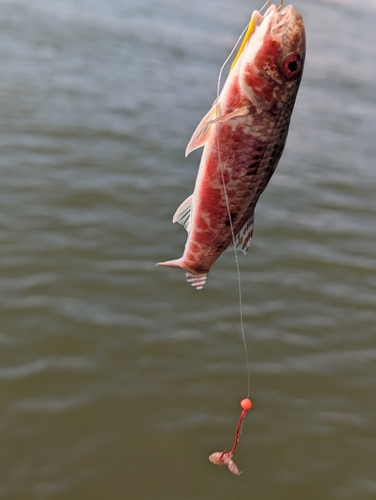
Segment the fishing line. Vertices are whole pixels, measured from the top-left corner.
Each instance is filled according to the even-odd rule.
[[[230,53],[222,65],[220,69],[218,80],[217,89],[217,99],[218,99],[220,92],[220,85],[222,77],[223,70],[235,51],[238,46],[248,27],[249,23],[247,25],[242,32],[234,46]]]
[[[263,6],[260,10],[260,14],[261,12],[261,11],[265,9],[271,5],[271,2],[268,0]]]
[[[250,398],[250,367],[247,344],[246,341],[244,327],[242,293],[240,267],[236,246],[236,242],[228,196],[224,177],[224,173],[219,144],[219,128],[220,124],[216,123],[216,137],[219,166],[220,164],[221,177],[226,205],[229,218],[230,227],[235,258],[238,286],[239,309],[240,317],[240,329],[244,347],[247,370],[247,398]],[[230,53],[222,65],[219,72],[217,88],[217,101],[219,98],[222,74],[226,65],[234,53],[245,33],[250,23],[248,23],[239,37]],[[264,9],[268,2],[261,8]]]
[[[220,465],[226,464],[231,472],[236,475],[242,474],[232,458],[238,443],[242,430],[243,422],[247,412],[252,408],[253,404],[250,399],[250,365],[247,345],[245,336],[243,312],[242,291],[240,269],[233,222],[228,195],[226,187],[224,172],[224,166],[222,162],[221,156],[219,136],[220,124],[217,120],[215,124],[217,152],[225,201],[228,215],[236,266],[238,286],[239,309],[240,317],[240,327],[245,354],[247,370],[247,398],[242,400],[240,404],[242,411],[239,418],[235,433],[234,445],[228,453],[226,449],[222,452],[215,452],[210,455],[209,459],[212,463]],[[253,22],[253,14],[250,22],[243,31],[229,55],[221,67],[218,78],[216,102],[218,111],[217,115],[221,113],[219,102],[221,82],[222,75],[224,68],[233,54],[243,36],[243,43],[239,50],[238,54],[234,60],[230,69],[230,74],[235,63],[235,67],[239,56],[246,45],[248,37],[252,35],[252,28],[255,29]],[[270,6],[270,1],[268,0],[260,10],[262,11],[265,7]],[[282,0],[279,8],[284,4]]]
[[[228,213],[234,250],[238,284],[238,291],[240,315],[240,327],[245,353],[247,368],[247,398],[250,398],[250,366],[247,346],[244,329],[243,307],[242,298],[242,290],[241,283],[240,268],[236,245],[235,235],[231,215],[231,213],[224,177],[223,167],[220,155],[219,140],[218,133],[219,123],[216,124],[218,158],[221,171],[221,178],[224,191],[225,200]],[[248,28],[249,24],[248,23],[239,37],[230,53],[222,65],[219,72],[217,87],[217,100],[219,99],[222,75],[225,67],[231,58]],[[260,12],[267,8],[270,4],[270,0],[267,0],[260,10]]]
[[[236,247],[236,243],[231,214],[225,182],[224,177],[223,167],[220,156],[219,143],[218,132],[218,128],[219,124],[216,124],[217,130],[217,140],[218,156],[220,165],[222,182],[224,189],[225,200],[229,218],[233,245],[234,249],[236,268],[237,272],[238,288],[239,305],[240,321],[240,327],[245,353],[246,362],[247,368],[247,398],[251,397],[250,396],[250,366],[247,345],[245,336],[244,325],[243,313],[242,292],[240,270],[239,261]]]
[[[249,23],[248,23],[244,29],[239,37],[230,53],[222,65],[220,69],[218,80],[217,91],[217,99],[218,99],[220,92],[220,85],[223,71],[226,65],[229,61],[239,44],[247,29],[248,29]],[[260,12],[269,6],[270,4],[269,0],[261,7]]]

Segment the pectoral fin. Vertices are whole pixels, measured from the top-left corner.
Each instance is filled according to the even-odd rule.
[[[224,123],[232,119],[248,115],[250,111],[249,107],[246,106],[241,108],[237,109],[230,113],[220,116],[219,117],[214,119],[207,123],[207,125],[211,125],[217,123]]]
[[[220,107],[217,98],[214,102],[212,107],[209,111],[200,122],[192,136],[188,144],[185,152],[185,156],[187,156],[193,151],[205,145],[209,136],[211,129],[211,124],[210,122],[220,116]]]
[[[210,111],[207,113],[198,126],[186,148],[185,156],[187,156],[194,150],[205,145],[207,141],[213,125],[219,123],[224,123],[230,120],[238,117],[245,116],[250,113],[249,107],[242,107],[224,115],[220,115],[220,105],[216,99]]]

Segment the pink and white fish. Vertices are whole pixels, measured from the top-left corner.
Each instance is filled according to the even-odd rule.
[[[187,147],[186,155],[200,147],[204,148],[193,194],[179,206],[173,218],[173,222],[178,222],[186,228],[188,236],[183,255],[180,259],[163,262],[157,265],[185,269],[187,281],[200,290],[205,284],[210,268],[224,251],[233,248],[234,238],[236,249],[247,252],[253,232],[254,211],[258,200],[273,174],[281,156],[286,142],[290,120],[301,79],[305,56],[305,32],[302,17],[289,5],[281,11],[271,4],[264,16],[254,10],[249,27],[221,93],[194,133]]]

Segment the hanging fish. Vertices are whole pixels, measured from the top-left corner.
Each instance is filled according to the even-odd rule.
[[[302,18],[290,5],[282,10],[271,4],[264,15],[254,10],[249,27],[220,95],[198,126],[187,147],[186,156],[195,149],[204,147],[194,191],[180,206],[173,217],[173,221],[182,224],[189,233],[183,255],[180,259],[163,262],[157,265],[185,269],[187,281],[198,290],[205,284],[210,268],[224,251],[235,248],[246,254],[253,232],[254,211],[258,200],[273,174],[281,156],[286,142],[290,120],[302,75],[305,56],[305,32]]]

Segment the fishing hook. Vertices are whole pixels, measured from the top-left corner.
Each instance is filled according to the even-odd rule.
[[[282,8],[284,1],[285,0],[280,0],[280,3],[276,10],[277,12],[280,11],[281,7]],[[271,5],[271,3],[269,0],[268,2],[268,7],[272,6]]]

